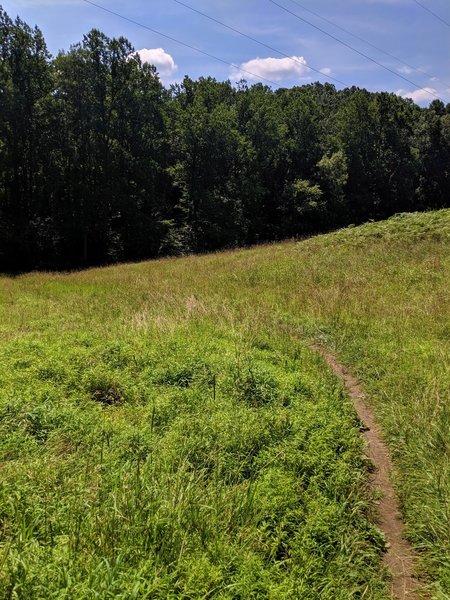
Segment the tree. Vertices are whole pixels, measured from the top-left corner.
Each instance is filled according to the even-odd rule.
[[[80,42],[51,60],[41,32],[18,19],[14,22],[0,8],[0,269],[67,268],[154,257],[163,254],[204,251],[328,230],[348,223],[387,217],[395,212],[449,206],[450,193],[450,106],[434,100],[427,109],[389,93],[373,93],[354,87],[338,91],[332,85],[316,83],[275,91],[261,84],[219,82],[212,78],[189,79],[165,91],[154,66],[143,64],[126,38],[110,38],[94,28]]]
[[[413,125],[417,108],[393,94],[382,93],[370,94],[364,90],[355,90],[341,106],[336,116],[336,138],[340,147],[344,149],[348,164],[348,180],[347,189],[350,218],[355,221],[384,218],[396,212],[413,207],[413,201],[417,168],[415,155],[412,147],[413,137]]]
[[[32,29],[18,18],[13,22],[0,7],[0,187],[0,262],[3,269],[32,268],[36,247],[36,228],[40,226],[37,208],[43,200],[40,196],[42,166],[44,157],[40,153],[40,143],[42,134],[40,105],[51,89],[49,57],[41,31],[37,28]]]
[[[430,208],[442,208],[450,206],[450,113],[446,112],[445,108],[442,102],[435,100],[431,104],[428,110],[422,112],[416,135],[416,141],[420,158],[419,181],[417,192],[417,208],[421,209]]]
[[[239,167],[243,142],[237,127],[237,117],[234,102],[235,93],[230,84],[221,84],[212,79],[201,79],[195,83],[186,77],[182,84],[173,89],[173,97],[169,111],[172,164],[169,170],[176,193],[174,201],[174,215],[178,230],[178,240],[182,236],[184,250],[204,251],[237,244],[240,238],[241,211],[238,185]]]
[[[164,160],[164,140],[163,91],[154,68],[141,63],[138,56],[132,56],[133,48],[125,38],[110,39],[94,29],[84,38],[83,43],[72,47],[67,54],[61,53],[55,61],[55,86],[53,110],[62,124],[54,140],[50,172],[58,173],[57,180],[65,183],[58,187],[54,205],[61,234],[63,256],[73,265],[102,263],[123,258],[142,258],[157,254],[160,242],[159,212],[165,195]]]
[[[348,209],[346,199],[346,186],[348,182],[348,167],[347,158],[343,150],[338,150],[330,156],[324,155],[317,164],[317,178],[326,198],[326,208],[328,215],[327,220],[330,227],[345,223],[346,218],[348,214]]]

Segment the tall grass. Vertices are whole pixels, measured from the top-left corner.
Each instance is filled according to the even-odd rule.
[[[320,360],[298,338],[321,339],[360,374],[388,439],[395,463],[395,475],[410,538],[423,555],[422,568],[438,598],[450,597],[449,334],[450,210],[403,217],[297,243],[289,243],[206,256],[166,260],[67,274],[33,274],[0,281],[0,463],[0,596],[10,598],[388,598],[380,556],[383,542],[372,522],[372,503],[356,417],[342,390]]]
[[[201,320],[165,333],[148,325],[143,331],[64,331],[20,336],[3,347],[2,423],[0,504],[2,512],[2,574],[0,582],[3,598],[197,598],[306,597],[345,598],[365,593],[377,598],[385,597],[379,565],[380,536],[369,521],[370,499],[366,493],[365,468],[354,415],[341,390],[314,355],[280,337],[268,341],[240,331],[233,334]]]

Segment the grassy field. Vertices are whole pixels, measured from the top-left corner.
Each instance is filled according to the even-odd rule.
[[[32,274],[0,281],[0,598],[40,599],[119,598],[315,599],[389,598],[386,576],[381,564],[383,540],[373,523],[374,499],[368,485],[368,465],[363,454],[357,419],[342,389],[317,355],[307,348],[306,340],[317,340],[331,348],[360,375],[385,433],[396,465],[395,480],[402,504],[409,538],[420,551],[422,572],[435,599],[450,599],[450,210],[420,215],[408,215],[307,240],[213,255],[156,261],[67,274]]]

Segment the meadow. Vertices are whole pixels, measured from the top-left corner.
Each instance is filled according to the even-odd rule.
[[[35,273],[0,280],[0,597],[21,599],[136,598],[389,599],[388,575],[382,565],[384,541],[375,524],[376,498],[369,484],[370,465],[364,455],[359,422],[341,385],[309,345],[314,340],[333,350],[360,377],[387,440],[395,464],[394,482],[400,498],[408,537],[420,554],[419,573],[434,599],[450,599],[450,210],[412,214],[305,240],[206,255],[130,264],[67,274]]]

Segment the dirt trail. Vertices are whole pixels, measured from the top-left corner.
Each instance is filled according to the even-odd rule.
[[[404,528],[397,498],[390,479],[390,474],[392,470],[392,462],[385,443],[372,411],[364,400],[364,393],[357,379],[349,372],[345,366],[339,363],[334,355],[319,345],[314,345],[313,349],[320,353],[330,368],[343,382],[352,401],[365,430],[363,434],[367,444],[366,453],[368,457],[375,466],[375,472],[372,477],[373,486],[381,491],[382,496],[378,508],[378,526],[385,535],[387,550],[384,556],[384,563],[392,575],[391,590],[393,597],[399,600],[414,600],[425,597],[420,593],[421,587],[419,582],[413,575],[416,557],[412,548],[404,537]]]

